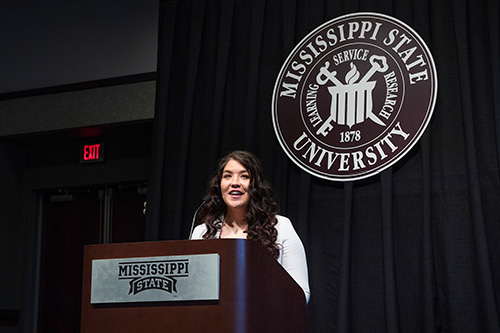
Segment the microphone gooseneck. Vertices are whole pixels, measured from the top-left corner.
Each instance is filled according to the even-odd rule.
[[[196,210],[193,216],[190,233],[188,239],[191,239],[194,229],[194,225],[198,211],[206,204],[212,200],[212,198],[210,197],[205,197],[200,205]]]

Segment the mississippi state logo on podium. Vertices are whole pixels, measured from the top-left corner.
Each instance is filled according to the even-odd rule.
[[[350,181],[366,178],[377,174],[397,162],[418,142],[429,122],[435,105],[437,92],[437,77],[435,65],[427,46],[417,33],[404,23],[392,17],[376,13],[355,13],[336,18],[320,26],[307,35],[292,51],[283,65],[276,81],[273,93],[272,110],[273,125],[279,142],[289,158],[305,171],[315,176],[334,181]]]

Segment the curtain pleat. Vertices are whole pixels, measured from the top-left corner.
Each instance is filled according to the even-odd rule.
[[[488,35],[490,52],[491,70],[492,86],[494,92],[500,92],[500,62],[497,60],[500,59],[500,2],[496,0],[487,0],[488,26]],[[495,127],[496,129],[495,133],[496,143],[500,142],[500,93],[496,93],[492,94],[493,102],[493,110]],[[497,165],[497,169],[500,170],[500,144],[496,144]],[[498,177],[500,177],[500,173],[498,173]]]
[[[265,0],[255,0],[251,2],[250,11],[250,25],[248,31],[250,35],[249,40],[249,53],[246,101],[246,116],[243,120],[245,125],[243,130],[244,138],[248,141],[244,143],[248,150],[255,152],[257,149],[258,140],[259,102],[259,96],[258,91],[259,85],[260,61],[261,47],[263,34],[265,7]]]
[[[352,203],[353,197],[353,182],[346,182],[344,185],[344,215],[342,239],[341,257],[340,264],[340,277],[338,297],[337,318],[337,324],[338,332],[351,332],[350,317],[350,299],[351,295],[350,291],[351,287],[350,280],[350,271],[351,265],[350,261],[351,235],[352,211],[353,207]]]
[[[467,30],[469,21],[466,15],[467,1],[455,1],[453,4],[453,10],[455,18],[455,26],[457,37],[457,42],[460,76],[460,92],[464,124],[465,152],[467,160],[467,167],[472,230],[473,234],[473,247],[477,261],[479,285],[478,291],[479,305],[480,311],[484,317],[484,328],[489,332],[496,332],[500,331],[498,316],[498,312],[494,295],[494,291],[485,230],[479,170],[474,128],[475,119],[471,94],[472,88],[470,68],[469,49],[470,48]]]
[[[203,25],[199,24],[205,20],[204,14],[205,10],[205,0],[197,0],[193,2],[191,16],[191,23],[189,27],[188,51],[187,67],[185,72],[186,78],[184,90],[185,93],[183,107],[181,110],[182,114],[181,126],[182,130],[180,140],[180,152],[177,158],[177,167],[175,171],[177,178],[176,201],[175,214],[173,220],[173,238],[181,238],[181,230],[182,222],[186,219],[183,215],[185,192],[187,185],[188,174],[187,174],[190,150],[192,125],[193,120],[196,82],[198,77],[202,47]]]
[[[224,110],[225,96],[227,80],[228,66],[230,54],[231,39],[233,32],[234,1],[228,0],[226,6],[222,6],[218,31],[216,59],[216,68],[214,84],[214,103],[212,112],[212,119],[210,132],[209,166],[215,165],[220,154],[220,133],[222,129]]]
[[[428,130],[422,137],[420,144],[422,151],[422,197],[423,201],[422,208],[422,224],[421,231],[422,237],[421,252],[422,250],[421,269],[422,282],[420,287],[422,291],[422,295],[421,302],[422,302],[423,314],[421,318],[422,322],[420,326],[422,331],[427,332],[432,332],[436,331],[435,320],[435,309],[434,300],[435,296],[433,259],[432,234],[432,206],[431,177],[430,166],[431,142]]]
[[[152,148],[153,154],[149,179],[154,181],[149,183],[147,201],[149,207],[146,211],[146,222],[145,239],[150,241],[159,240],[161,239],[162,220],[164,217],[160,208],[165,205],[164,186],[166,181],[163,177],[165,172],[166,164],[167,120],[167,112],[157,110],[167,110],[168,95],[164,93],[157,93],[156,97],[155,106],[156,111],[153,131]],[[164,1],[160,2],[159,15],[159,40],[162,46],[158,49],[157,71],[159,74],[157,77],[157,86],[167,92],[171,83],[169,82],[173,52],[173,44],[177,6],[176,1]]]
[[[394,232],[392,224],[393,223],[392,204],[393,191],[392,190],[392,176],[393,178],[392,168],[389,168],[381,173],[381,187],[382,209],[382,231],[383,252],[384,274],[384,288],[385,304],[386,328],[387,332],[399,332],[398,306],[397,299],[397,290],[396,281],[394,245],[393,234]]]
[[[304,245],[309,244],[308,221],[309,223],[310,210],[311,198],[310,200],[311,190],[311,175],[304,173],[300,173],[300,200],[298,210],[298,219],[295,224],[296,228],[304,238],[303,241]]]

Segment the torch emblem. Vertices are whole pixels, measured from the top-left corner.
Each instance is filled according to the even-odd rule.
[[[347,73],[345,78],[346,84],[343,84],[336,76],[336,71],[329,71],[330,62],[326,61],[324,65],[320,70],[316,78],[317,84],[324,85],[330,82],[335,85],[327,88],[332,97],[330,111],[330,115],[315,134],[326,136],[333,127],[332,122],[341,125],[347,125],[350,129],[353,125],[362,123],[368,118],[379,125],[386,126],[373,112],[372,92],[376,84],[376,81],[367,81],[377,72],[385,72],[388,68],[386,58],[383,56],[372,55],[369,60],[371,67],[363,77],[358,81],[360,74],[353,62],[351,65],[351,70]]]

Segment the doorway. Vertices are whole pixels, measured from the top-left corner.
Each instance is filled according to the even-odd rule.
[[[41,209],[40,216],[42,220],[41,243],[38,327],[38,332],[78,332],[80,328],[83,257],[84,245],[144,241],[145,229],[145,219],[143,212],[147,189],[145,183],[129,183],[83,188],[49,190],[39,192]]]

